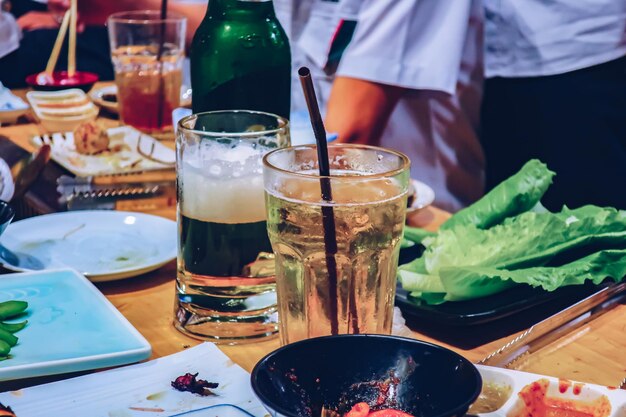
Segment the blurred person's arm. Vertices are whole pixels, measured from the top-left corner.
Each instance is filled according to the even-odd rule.
[[[86,0],[78,3],[79,12],[82,20],[86,25],[104,25],[108,17],[112,14],[117,12],[139,10],[160,10],[161,4],[161,0]],[[198,26],[199,26],[205,15],[208,2],[188,1],[175,1],[169,0],[167,10],[187,17],[187,30],[186,43],[189,45]],[[51,1],[68,1],[66,0],[48,0]]]
[[[31,11],[24,14],[17,19],[17,23],[22,31],[29,31],[41,29],[52,29],[57,28],[61,25],[58,20],[54,14],[50,12],[35,11]]]
[[[328,102],[325,124],[327,131],[338,134],[338,141],[375,145],[379,143],[380,137],[395,106],[403,92],[404,88],[353,78],[340,76],[335,79]]]
[[[327,131],[339,133],[339,141],[377,144],[391,114],[402,94],[408,90],[436,90],[454,94],[459,73],[461,57],[471,10],[471,0],[440,0],[436,1],[398,0],[391,2],[376,0],[365,0],[359,11],[358,21],[353,38],[343,56],[328,100],[326,118]]]

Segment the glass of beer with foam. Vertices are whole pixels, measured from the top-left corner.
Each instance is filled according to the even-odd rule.
[[[174,324],[177,329],[191,336],[220,343],[241,343],[275,335],[278,329],[274,269],[274,257],[267,233],[264,194],[262,157],[271,150],[289,146],[290,140],[288,120],[269,113],[240,110],[230,110],[195,114],[180,120],[177,131],[178,252],[177,265],[177,293]]]

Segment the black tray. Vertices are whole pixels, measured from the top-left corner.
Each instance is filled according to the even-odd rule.
[[[564,287],[552,292],[548,292],[538,288],[522,285],[494,295],[477,299],[465,301],[447,302],[439,305],[417,304],[409,300],[408,292],[403,289],[398,285],[396,296],[396,305],[400,308],[407,320],[426,320],[433,323],[456,326],[485,324],[536,307],[558,300],[559,303],[572,304],[590,295],[598,290],[601,286],[589,284]]]
[[[447,302],[437,305],[420,304],[418,299],[411,301],[408,292],[398,284],[397,289],[395,303],[408,321],[418,321],[453,326],[480,325],[504,318],[529,309],[557,301],[562,305],[571,305],[595,292],[606,284],[594,285],[588,284],[564,287],[552,292],[548,292],[544,290],[526,285],[520,285],[500,293],[477,299],[465,301]],[[401,250],[400,257],[400,264],[404,264],[421,255],[423,248],[420,244],[410,248]]]

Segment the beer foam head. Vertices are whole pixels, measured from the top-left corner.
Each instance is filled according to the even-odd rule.
[[[185,216],[200,220],[221,223],[245,223],[263,221],[265,217],[264,195],[261,158],[266,150],[251,143],[240,142],[236,145],[206,141],[199,147],[192,148],[184,156],[184,162],[178,166],[179,186],[183,192],[179,207]]]

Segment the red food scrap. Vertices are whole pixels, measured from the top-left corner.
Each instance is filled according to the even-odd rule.
[[[364,402],[362,402],[354,405],[351,409],[345,416],[346,417],[367,417],[370,411],[370,408],[368,404]]]
[[[572,382],[568,380],[562,379],[560,379],[559,382],[559,392],[561,393],[565,393],[569,388],[572,384]]]
[[[203,396],[214,395],[214,393],[210,390],[218,387],[220,385],[218,383],[208,382],[205,380],[200,379],[196,379],[198,373],[192,374],[187,372],[185,375],[177,377],[176,380],[171,382],[172,387],[179,391],[186,391],[194,393]]]
[[[369,413],[367,417],[414,417],[411,415],[403,412],[399,410],[393,409],[382,409],[384,410],[380,410],[373,412]]]
[[[414,417],[409,414],[396,409],[388,408],[375,411],[371,411],[369,406],[366,402],[362,402],[354,405],[350,411],[343,416],[346,417]]]
[[[508,413],[506,417],[608,417],[611,411],[611,405],[607,396],[603,395],[592,401],[584,401],[553,397],[547,395],[549,385],[550,381],[546,379],[541,379],[528,385],[521,390],[518,395],[523,402],[523,407]],[[573,391],[579,390],[582,388],[576,384]],[[561,383],[558,388],[561,392]]]
[[[1,402],[0,405],[0,416],[11,417],[15,417],[15,415],[11,408],[8,406],[4,406]]]
[[[582,391],[583,384],[579,383],[575,384],[574,385],[573,390],[573,394],[576,395],[580,395]]]

